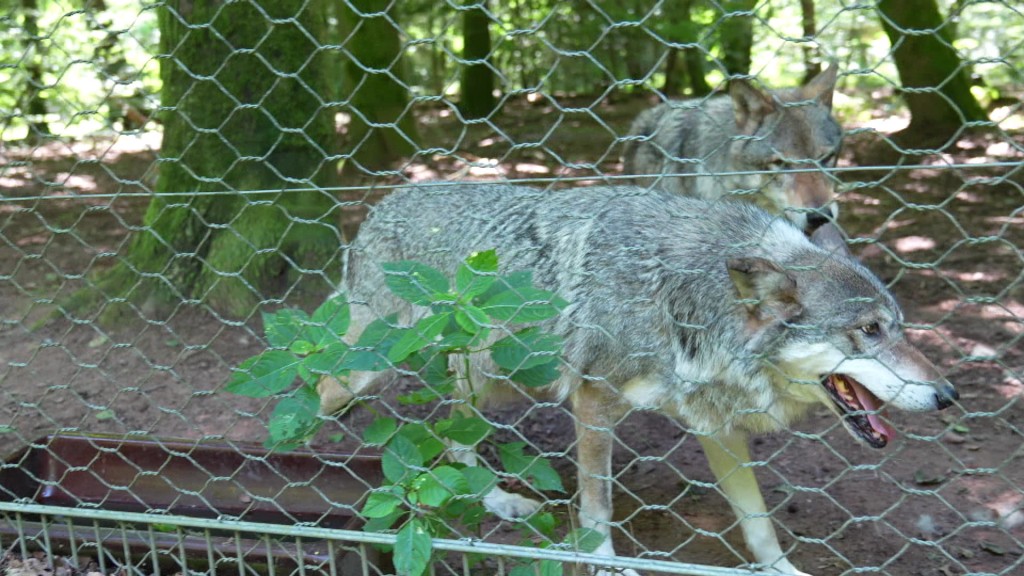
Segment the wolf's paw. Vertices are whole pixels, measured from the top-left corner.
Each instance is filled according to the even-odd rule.
[[[487,509],[498,516],[504,519],[511,519],[524,518],[531,515],[541,508],[541,502],[516,494],[506,492],[498,488],[494,488],[484,499],[484,504]]]

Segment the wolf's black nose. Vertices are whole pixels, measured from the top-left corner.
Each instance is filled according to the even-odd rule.
[[[807,228],[806,233],[811,233],[813,232],[830,221],[829,215],[827,214],[825,209],[819,209],[807,213]]]
[[[947,385],[940,386],[940,390],[936,394],[936,405],[939,410],[945,409],[951,406],[953,402],[959,399],[959,394],[952,386],[947,384]]]

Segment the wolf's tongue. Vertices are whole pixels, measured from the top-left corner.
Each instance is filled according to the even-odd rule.
[[[879,413],[880,401],[870,392],[858,383],[848,380],[863,409],[869,412],[866,416],[873,429],[879,433],[887,442],[895,436],[895,431],[881,418]]]

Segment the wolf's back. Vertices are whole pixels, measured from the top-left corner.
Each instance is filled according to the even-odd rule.
[[[445,183],[400,190],[380,201],[364,224],[349,253],[348,288],[351,295],[390,307],[379,263],[412,259],[435,267],[450,275],[471,252],[495,248],[503,271],[531,270],[538,286],[556,291],[571,302],[578,292],[598,290],[597,285],[628,289],[646,274],[657,277],[665,266],[713,271],[707,281],[728,282],[722,262],[732,255],[771,254],[773,241],[765,242],[766,234],[778,240],[806,244],[799,232],[767,213],[745,204],[699,201],[676,194],[635,187],[596,187],[551,192],[503,184]],[[777,238],[779,229],[794,236],[788,240]],[[650,287],[636,286],[642,293]]]

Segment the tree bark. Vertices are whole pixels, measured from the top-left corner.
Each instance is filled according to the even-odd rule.
[[[352,32],[344,46],[350,56],[345,68],[347,101],[350,112],[346,150],[351,158],[344,165],[343,178],[375,176],[377,171],[389,169],[397,160],[416,152],[418,138],[414,118],[409,109],[409,86],[405,83],[401,57],[403,48],[396,25],[393,0],[349,0],[344,2],[342,11],[346,27]]]
[[[468,62],[462,65],[460,109],[466,117],[472,119],[485,117],[491,114],[495,107],[494,88],[495,83],[493,70],[488,63],[491,51],[491,40],[489,28],[491,20],[486,11],[487,4],[486,0],[482,0],[471,5],[469,9],[462,12],[463,39],[463,60]]]
[[[901,79],[903,95],[911,114],[911,122],[903,135],[923,138],[929,141],[944,139],[956,134],[966,122],[986,120],[987,116],[971,92],[961,59],[954,49],[935,0],[881,0],[877,6],[882,25],[893,46],[893,57]]]
[[[323,59],[310,57],[316,45],[309,38],[322,38],[324,20],[321,1],[281,0],[225,4],[215,0],[169,0],[159,12],[161,68],[164,135],[156,194],[148,207],[142,228],[134,234],[116,266],[73,299],[71,306],[99,301],[109,322],[129,310],[151,320],[185,303],[207,305],[220,314],[243,319],[283,288],[290,289],[307,270],[322,278],[333,269],[340,240],[331,213],[335,204],[330,194],[314,188],[335,184],[333,164],[327,159],[335,147],[333,112],[320,104],[330,76]],[[129,308],[110,304],[124,301]]]
[[[753,35],[752,16],[748,14],[755,8],[758,0],[723,0],[719,3],[723,11],[722,19],[719,30],[721,43],[723,51],[723,64],[730,75],[744,75],[749,74],[751,66],[751,54]]]

